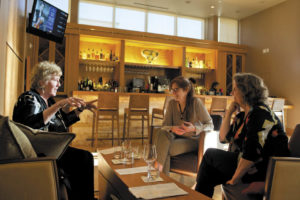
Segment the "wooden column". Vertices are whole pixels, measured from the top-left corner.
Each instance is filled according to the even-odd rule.
[[[206,38],[207,40],[211,40],[218,41],[218,17],[216,16],[212,16],[207,19],[206,34]]]
[[[121,40],[120,56],[120,64],[119,68],[120,78],[119,82],[120,80],[120,87],[123,88],[125,87],[125,40]]]
[[[72,0],[71,3],[71,7],[70,18],[70,22],[73,23],[78,23],[78,14],[79,8],[78,10],[79,6],[79,0]]]
[[[77,34],[66,34],[66,38],[65,61],[65,84],[67,95],[70,96],[72,91],[78,90],[77,89],[78,85],[79,69],[79,35]]]

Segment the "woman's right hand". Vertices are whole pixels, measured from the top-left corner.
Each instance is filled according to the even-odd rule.
[[[85,107],[86,105],[86,104],[83,99],[78,98],[74,97],[71,97],[64,99],[57,102],[58,106],[64,110],[64,111],[69,109],[71,107]]]
[[[238,103],[234,101],[230,104],[228,111],[230,114],[231,115],[236,111],[240,111],[240,107]]]

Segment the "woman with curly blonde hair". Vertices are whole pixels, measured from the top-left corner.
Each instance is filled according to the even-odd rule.
[[[214,190],[214,186],[221,184],[232,187],[238,183],[243,183],[244,189],[252,182],[264,181],[266,173],[268,161],[271,156],[285,156],[289,154],[287,143],[288,139],[277,116],[270,109],[267,104],[268,90],[261,78],[251,73],[239,73],[234,76],[233,81],[233,89],[232,94],[234,99],[226,113],[222,123],[219,135],[220,142],[229,143],[229,151],[225,151],[217,149],[208,149],[205,153],[198,172],[196,190],[208,196],[212,197]],[[246,194],[241,193],[235,199],[248,199]],[[236,111],[237,113],[232,124],[230,124],[232,116]],[[228,196],[227,199],[234,199]],[[241,107],[243,111],[239,111]]]
[[[68,127],[80,120],[79,115],[85,109],[94,109],[93,101],[87,102],[78,98],[69,97],[56,102],[53,97],[55,97],[58,89],[61,85],[60,80],[62,73],[61,68],[54,63],[46,61],[44,61],[37,64],[34,69],[31,81],[31,90],[21,94],[14,108],[13,115],[13,120],[35,129],[40,129],[45,131],[62,132],[67,132]],[[59,176],[67,177],[70,183],[70,187],[67,187],[68,197],[71,200],[80,199],[94,200],[93,187],[93,157],[91,153],[87,151],[70,147],[68,147],[62,156],[57,162],[58,166],[64,173]],[[71,107],[75,107],[77,108],[70,111]]]

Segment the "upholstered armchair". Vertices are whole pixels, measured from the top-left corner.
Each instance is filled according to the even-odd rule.
[[[54,200],[58,199],[63,200],[67,199],[66,189],[63,184],[59,184],[56,164],[56,160],[61,156],[68,146],[70,142],[74,139],[75,135],[71,133],[62,133],[48,132],[32,129],[24,125],[11,121],[8,117],[0,116],[0,200],[18,200],[22,199],[39,200]]]
[[[289,141],[289,146],[291,157],[274,157],[270,158],[265,182],[264,195],[264,200],[280,200],[284,199],[293,200],[298,200],[300,196],[300,181],[299,183],[300,175],[300,124],[298,124],[295,129],[294,132]],[[224,193],[224,198],[227,200],[234,200],[238,199],[249,200],[258,200],[262,199],[262,196],[256,195],[244,195],[242,198],[240,194],[243,189],[248,186],[248,184],[242,187],[239,187],[240,183],[234,189],[229,187],[226,185],[221,185]]]
[[[205,137],[207,133],[205,132],[201,132],[198,141],[199,142],[197,151],[187,153],[174,156],[171,157],[170,170],[172,172],[173,172],[189,176],[196,176],[199,167],[204,153],[204,145]],[[214,129],[216,131],[218,131],[222,122],[222,117],[219,115],[211,115],[212,121],[213,119]],[[162,127],[159,126],[152,126],[153,130],[153,134],[155,134],[158,129]],[[150,138],[150,143],[152,143],[152,135]]]
[[[0,161],[0,175],[1,179],[0,184],[0,200],[18,200],[22,199],[39,200],[52,200],[67,199],[66,194],[65,187],[60,188],[64,190],[60,190],[57,170],[56,163],[55,159],[47,157],[48,158],[37,158]],[[65,197],[66,198],[60,198],[63,192]]]

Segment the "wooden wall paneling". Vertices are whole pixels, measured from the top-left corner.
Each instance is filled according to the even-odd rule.
[[[4,88],[5,86],[5,91],[4,98],[5,96],[4,105],[4,115],[6,115],[10,117],[11,118],[12,117],[13,107],[19,95],[22,93],[23,89],[23,84],[24,64],[22,60],[17,56],[11,47],[7,45],[6,48],[6,64],[5,83]]]
[[[8,43],[15,53],[17,55],[23,60],[24,59],[25,39],[24,41],[25,35],[25,19],[26,1],[22,0],[10,0],[9,3],[7,13],[8,17],[7,38],[6,42]]]
[[[65,52],[66,50],[65,57],[66,55],[65,62],[65,84],[67,95],[70,96],[72,91],[77,90],[78,90],[79,67],[79,35],[71,34],[67,34],[65,35],[66,39],[66,47]]]
[[[226,87],[226,53],[222,51],[218,51],[218,57],[217,55],[218,60],[218,64],[216,70],[216,81],[219,82],[219,88],[222,88],[223,90],[224,95],[225,93],[227,88]]]
[[[51,62],[55,62],[55,49],[56,43],[52,41],[49,41],[49,61]]]

